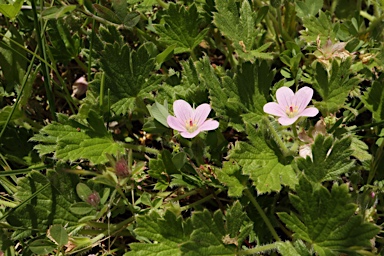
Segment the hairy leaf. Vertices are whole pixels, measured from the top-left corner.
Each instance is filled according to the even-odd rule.
[[[108,40],[117,39],[114,43],[105,43],[104,47],[100,55],[100,64],[105,73],[104,102],[110,102],[112,110],[118,115],[132,112],[136,106],[136,100],[151,90],[150,86],[158,84],[161,78],[155,76],[152,72],[155,66],[154,56],[147,49],[145,44],[139,47],[137,51],[131,50],[129,44],[123,44],[118,34],[112,29],[108,31],[104,31],[101,40],[108,39]],[[99,75],[91,84],[90,88],[96,95],[100,93],[102,79]]]
[[[379,231],[378,227],[370,223],[364,222],[362,215],[356,215],[356,205],[352,203],[349,194],[349,189],[347,184],[340,185],[336,184],[333,185],[331,192],[321,185],[317,184],[313,184],[304,177],[300,179],[300,183],[296,188],[297,195],[290,195],[290,201],[298,212],[289,214],[284,212],[278,213],[280,218],[294,233],[295,237],[311,243],[315,251],[321,255],[337,255],[344,253],[350,255],[360,249],[370,246],[370,241]]]
[[[44,155],[50,153],[55,153],[55,157],[61,160],[68,161],[66,160],[73,161],[80,159],[87,159],[96,164],[104,163],[108,161],[106,154],[116,155],[123,152],[124,150],[123,146],[119,143],[114,141],[111,134],[109,134],[100,118],[95,112],[91,112],[90,116],[86,125],[63,116],[61,123],[53,123],[46,126],[39,131],[41,132],[30,139],[41,143],[34,147],[39,151],[40,155]]]
[[[194,4],[187,9],[183,6],[179,6],[176,4],[170,3],[168,9],[164,18],[165,24],[159,24],[154,26],[156,30],[160,37],[160,41],[168,44],[169,45],[176,44],[177,46],[174,51],[177,54],[185,52],[192,52],[197,45],[201,42],[207,33],[208,29],[199,30],[199,26],[201,23],[201,19]]]
[[[153,243],[130,243],[131,251],[125,254],[125,256],[134,255],[229,255],[235,255],[239,247],[251,230],[253,225],[248,218],[239,202],[236,202],[228,209],[225,218],[220,210],[216,211],[213,215],[207,210],[194,212],[191,217],[184,221],[179,217],[168,211],[161,217],[154,211],[147,215],[138,217],[138,225],[134,233],[143,238],[153,241]]]
[[[297,182],[297,177],[291,165],[284,165],[280,163],[278,157],[272,149],[268,147],[264,137],[260,131],[256,131],[252,126],[248,125],[246,127],[249,142],[238,141],[233,149],[229,153],[229,158],[237,161],[242,166],[244,174],[249,175],[257,189],[259,193],[264,193],[281,190],[281,186],[284,185],[293,187]]]
[[[258,13],[253,12],[248,1],[242,1],[239,11],[235,0],[231,0],[227,1],[215,0],[217,12],[214,13],[214,23],[225,36],[233,42],[234,47],[239,55],[246,60],[252,60],[255,58],[271,58],[271,54],[267,53],[262,54],[260,49],[255,51],[255,35],[259,33],[256,28],[257,23],[265,16],[269,7],[261,8]]]
[[[324,137],[322,135],[318,135],[315,140],[314,144],[312,146],[312,160],[310,157],[297,159],[297,166],[306,176],[310,180],[316,182],[321,182],[336,179],[342,174],[347,173],[355,164],[354,160],[350,159],[352,153],[351,146],[351,137],[344,137],[343,139],[334,141],[335,140],[332,136]]]
[[[376,80],[372,83],[372,87],[365,93],[361,99],[364,103],[366,108],[372,112],[373,114],[373,118],[378,121],[380,121],[384,120],[384,94],[383,83],[384,75],[381,75],[378,80]]]
[[[315,105],[322,113],[325,116],[330,113],[334,113],[344,106],[344,104],[347,99],[349,93],[360,81],[360,79],[354,75],[352,76],[350,69],[351,63],[351,59],[349,58],[339,64],[337,60],[332,61],[332,69],[328,72],[321,63],[317,63],[316,68],[316,73],[314,77],[313,85],[316,90],[320,95],[322,97],[322,101],[316,101]]]
[[[25,177],[21,178],[18,182],[18,189],[15,197],[21,202],[28,201],[28,203],[14,211],[8,216],[7,220],[13,227],[20,227],[12,235],[13,239],[21,239],[39,233],[45,234],[51,224],[56,224],[66,225],[67,232],[72,230],[77,226],[78,217],[69,210],[72,203],[78,199],[76,195],[75,187],[78,182],[78,176],[66,174],[62,172],[48,171],[46,176],[41,174],[37,171],[33,171]],[[31,200],[29,200],[33,193],[49,183],[48,187]]]

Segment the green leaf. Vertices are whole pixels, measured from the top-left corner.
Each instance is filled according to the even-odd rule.
[[[48,236],[60,247],[66,245],[68,242],[68,235],[64,227],[60,225],[52,225],[49,230]]]
[[[92,190],[84,183],[78,183],[76,186],[76,190],[77,194],[80,198],[82,200],[85,202],[87,202],[88,197],[92,194]]]
[[[227,161],[223,163],[223,169],[215,168],[215,172],[219,181],[223,184],[228,187],[228,196],[233,197],[241,197],[242,195],[243,190],[246,189],[246,185],[245,185],[248,179],[248,177],[244,175],[242,175],[241,170],[241,168],[236,162],[232,161]]]
[[[316,16],[319,11],[323,6],[323,0],[306,0],[304,1],[296,1],[296,8],[297,16],[301,18],[305,17],[306,16]]]
[[[251,51],[254,50],[256,36],[258,32],[256,28],[257,23],[265,16],[268,10],[267,6],[260,9],[258,13],[253,12],[248,1],[243,0],[239,11],[235,0],[231,0],[227,1],[215,0],[217,12],[214,13],[214,18],[213,22],[226,37],[232,41],[237,53],[245,60],[252,60],[258,57],[269,58],[270,55],[265,53],[265,57],[256,51]]]
[[[210,93],[213,108],[219,116],[225,116],[230,120],[230,124],[239,130],[243,130],[244,124],[240,117],[255,125],[265,114],[262,107],[268,102],[269,96],[269,90],[271,86],[274,75],[265,61],[255,61],[255,63],[247,62],[243,63],[236,74],[233,79],[226,76],[220,81],[217,77],[207,58],[196,64],[198,70],[200,70],[200,75]]]
[[[139,216],[137,219],[137,227],[135,230],[135,234],[153,241],[157,243],[132,243],[129,245],[132,251],[125,254],[125,256],[135,255],[139,256],[143,255],[144,256],[148,255],[151,256],[181,255],[180,245],[189,239],[189,237],[192,231],[192,227],[190,221],[183,223],[182,217],[177,218],[172,212],[167,211],[162,218],[157,212],[153,211],[149,214],[144,216]]]
[[[284,242],[279,242],[278,247],[279,254],[280,252],[282,256],[312,256],[314,252],[310,252],[302,240],[298,240],[294,242],[293,243],[288,241]]]
[[[5,16],[11,19],[15,18],[17,14],[18,14],[21,9],[22,5],[24,1],[22,0],[17,0],[10,4],[0,4],[0,13],[1,13]]]
[[[361,99],[367,109],[371,111],[373,115],[373,117],[376,121],[380,121],[384,120],[384,95],[383,91],[384,91],[383,85],[384,75],[382,74],[377,80],[373,81],[372,86],[367,92],[365,92]]]
[[[95,209],[87,203],[85,202],[78,202],[73,204],[72,204],[69,209],[71,212],[77,215],[85,215],[89,213]]]
[[[112,44],[106,43],[100,55],[100,63],[105,73],[105,87],[104,92],[105,98],[104,102],[110,102],[112,110],[118,115],[133,112],[136,105],[136,101],[141,95],[150,91],[149,85],[157,85],[160,81],[161,77],[156,77],[152,72],[155,66],[155,62],[154,59],[147,50],[145,44],[139,47],[137,51],[131,50],[129,44],[121,44],[116,42]],[[101,78],[99,77],[91,83],[91,89],[97,96],[100,92],[100,88]],[[104,36],[100,39],[103,40]]]
[[[337,30],[335,25],[332,21],[331,14],[328,12],[324,13],[321,10],[318,17],[314,16],[307,16],[303,17],[303,24],[305,29],[300,31],[302,37],[306,42],[310,43],[315,42],[318,37],[320,37],[321,41],[324,42],[329,38],[337,38]],[[309,1],[311,0],[306,0]]]
[[[348,172],[355,164],[354,160],[350,159],[353,151],[351,149],[351,137],[345,137],[339,140],[335,140],[332,136],[325,137],[321,135],[317,135],[314,143],[312,146],[312,159],[309,157],[305,158],[297,158],[297,166],[306,176],[310,180],[314,182],[320,182],[337,179],[340,175]]]
[[[58,19],[63,17],[70,13],[76,9],[76,5],[65,5],[61,7],[54,6],[46,9],[41,13],[42,17],[43,18],[47,20],[50,19]]]
[[[23,46],[24,44],[24,40],[18,30],[13,26],[9,26],[5,35],[0,42],[0,63],[2,74],[2,78],[9,84],[9,88],[6,88],[6,90],[13,90],[13,85],[21,85],[24,77],[27,64],[26,52],[19,47],[16,43],[17,43]]]
[[[164,24],[160,24],[154,25],[155,28],[160,37],[160,41],[170,45],[176,44],[177,46],[175,49],[175,54],[186,52],[192,52],[197,45],[199,45],[209,30],[207,29],[200,30],[199,28],[202,21],[197,11],[196,5],[192,4],[187,10],[184,6],[179,6],[173,3],[170,3],[168,9],[165,13],[164,20]]]
[[[156,59],[157,67],[160,68],[163,63],[168,60],[172,56],[177,45],[176,44],[168,46],[162,53],[161,53],[157,55],[155,59]]]
[[[78,34],[72,32],[73,29],[70,18],[66,19],[62,18],[59,20],[48,20],[48,29],[47,29],[50,39],[50,49],[52,54],[56,61],[61,61],[67,63],[74,58],[77,58],[80,51],[81,50],[80,45],[80,38]]]
[[[289,214],[284,212],[277,213],[281,220],[286,224],[288,228],[294,232],[294,237],[309,242],[319,255],[337,255],[344,253],[350,255],[365,247],[369,248],[371,246],[370,241],[379,231],[379,227],[364,221],[361,215],[356,214],[357,206],[351,202],[349,194],[349,189],[347,184],[340,185],[334,184],[330,193],[324,186],[317,184],[313,184],[303,177],[296,189],[297,195],[290,195],[290,200],[297,212]]]
[[[260,194],[275,191],[280,191],[282,185],[293,187],[298,183],[296,174],[291,165],[284,165],[280,163],[277,155],[267,144],[264,137],[259,130],[257,132],[254,128],[247,124],[246,127],[249,142],[237,141],[234,148],[229,153],[229,158],[238,162],[243,169],[243,174],[249,175],[255,186]]]
[[[187,161],[187,156],[185,152],[180,152],[176,154],[172,157],[172,161],[175,167],[179,170],[182,168]]]
[[[320,95],[322,97],[322,101],[316,101],[315,106],[322,112],[323,116],[327,116],[330,113],[334,113],[344,106],[345,101],[346,101],[350,91],[359,84],[360,80],[357,76],[351,73],[350,69],[351,63],[351,59],[349,58],[339,64],[337,60],[332,61],[332,67],[328,72],[321,63],[316,63],[316,73],[314,77],[313,86]]]
[[[93,128],[90,124],[86,126],[76,121],[63,116],[62,123],[57,123],[55,122],[46,126],[40,130],[40,134],[36,135],[30,139],[41,143],[34,147],[42,155],[54,152],[56,157],[64,161],[75,161],[79,159],[87,159],[96,164],[108,162],[107,154],[114,155],[124,152],[124,147],[119,143],[114,141],[111,134],[109,134],[101,120],[95,112],[90,112],[89,122],[93,124]]]
[[[52,252],[57,248],[56,244],[46,239],[37,239],[39,240],[35,240],[28,245],[29,249],[34,253],[38,255],[48,255]]]
[[[164,105],[162,105],[156,101],[155,102],[154,104],[150,106],[148,104],[147,108],[152,117],[156,120],[162,124],[166,127],[169,127],[167,122],[167,118],[169,115],[168,108],[168,104],[165,100]]]
[[[78,176],[66,174],[63,172],[57,172],[50,170],[44,175],[36,171],[32,171],[25,177],[19,179],[17,189],[15,196],[20,202],[27,201],[29,202],[10,213],[7,219],[8,223],[13,226],[20,227],[13,232],[12,238],[16,240],[21,239],[36,234],[40,230],[43,234],[47,231],[50,225],[55,224],[60,224],[66,227],[68,232],[72,231],[77,225],[78,217],[72,213],[69,209],[72,203],[78,200],[74,187],[78,182]],[[48,183],[48,187],[31,200],[29,200],[31,195]]]
[[[0,127],[2,127],[6,122],[12,110],[15,106],[6,106],[0,110]],[[23,114],[20,110],[17,106],[10,120],[11,122],[20,118],[24,115]]]
[[[249,234],[252,229],[253,225],[249,220],[240,203],[236,201],[227,211],[225,217],[219,209],[212,215],[209,211],[205,210],[201,212],[193,212],[192,217],[184,221],[169,211],[165,212],[163,217],[154,211],[144,216],[137,217],[137,228],[134,230],[135,234],[143,238],[153,241],[153,243],[130,243],[131,251],[125,254],[125,256],[136,255],[197,255],[235,255],[244,240]]]

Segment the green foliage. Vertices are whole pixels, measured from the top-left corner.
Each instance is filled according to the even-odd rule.
[[[351,149],[351,137],[345,137],[339,140],[335,140],[332,136],[324,137],[322,135],[318,135],[315,140],[312,146],[312,158],[308,157],[306,159],[302,158],[297,158],[297,166],[305,175],[310,181],[319,182],[327,181],[337,179],[341,174],[348,173],[355,165],[355,161],[349,158],[353,152]]]
[[[384,120],[384,96],[382,82],[384,75],[381,75],[378,80],[373,81],[372,86],[369,90],[369,91],[365,93],[361,99],[364,103],[367,108],[373,113],[373,118],[378,121],[380,121]]]
[[[187,9],[183,6],[179,6],[176,4],[171,3],[165,13],[164,18],[164,24],[159,24],[154,26],[156,30],[160,37],[160,41],[169,45],[176,44],[175,54],[186,52],[193,52],[196,46],[198,46],[208,32],[208,29],[200,30],[200,25],[202,21],[197,11],[196,5],[192,5]]]
[[[272,55],[268,53],[261,53],[265,47],[255,50],[255,36],[258,32],[256,26],[264,17],[268,11],[268,7],[263,7],[257,13],[252,11],[251,7],[248,1],[243,1],[239,10],[235,1],[234,0],[226,1],[215,0],[217,12],[214,13],[214,23],[219,29],[233,44],[236,51],[240,57],[246,60],[253,60],[256,58],[272,59]]]
[[[235,162],[234,162],[227,161],[223,163],[223,168],[221,169],[215,169],[215,171],[220,182],[228,187],[228,195],[231,197],[241,197],[244,189],[246,189],[246,185],[245,184],[248,180],[247,176],[241,174],[241,167]]]
[[[251,230],[253,225],[248,219],[239,202],[235,202],[227,211],[225,218],[219,209],[212,215],[208,210],[194,212],[191,218],[184,221],[179,217],[168,211],[161,217],[157,212],[153,211],[148,215],[138,217],[138,226],[134,231],[136,235],[155,242],[153,243],[134,243],[130,244],[132,251],[125,254],[125,256],[134,255],[230,255],[234,255]]]
[[[323,0],[307,0],[305,1],[296,1],[296,8],[297,16],[301,18],[303,18],[306,16],[312,16],[312,17],[316,16],[319,11],[323,6]]]
[[[9,28],[0,42],[0,62],[1,70],[5,79],[9,85],[9,87],[5,87],[7,91],[15,85],[21,85],[23,78],[25,74],[25,69],[27,64],[27,60],[25,57],[26,53],[23,51],[19,52],[19,48],[18,44],[23,46],[23,37],[19,32],[13,25]]]
[[[45,176],[36,171],[32,171],[25,177],[21,178],[18,182],[18,187],[15,197],[19,200],[20,204],[25,203],[16,209],[7,217],[7,221],[14,227],[18,227],[12,235],[12,239],[21,239],[32,235],[41,234],[45,234],[51,224],[58,224],[65,225],[68,231],[73,230],[77,225],[78,217],[69,211],[69,207],[77,198],[74,188],[78,181],[77,175],[71,175],[51,170]],[[34,197],[33,196],[35,192],[44,187],[47,187]]]
[[[249,176],[257,190],[259,194],[275,191],[280,191],[282,185],[293,187],[298,183],[296,174],[291,165],[285,165],[279,162],[279,158],[273,150],[269,148],[262,133],[247,124],[246,129],[249,142],[244,142],[242,141],[236,142],[235,146],[229,153],[229,158],[238,162],[241,167],[242,165],[243,174],[249,175]]]
[[[314,16],[307,16],[303,17],[303,24],[306,29],[301,31],[301,37],[307,42],[315,42],[318,36],[323,42],[329,38],[336,38],[337,32],[335,28],[335,24],[332,23],[331,18],[329,13],[320,11],[319,15],[318,17]],[[315,5],[313,5],[311,9],[313,9],[309,11],[316,11]],[[305,1],[309,3],[309,0]],[[308,5],[311,6],[311,4]]]
[[[162,77],[157,77],[152,73],[155,66],[154,56],[147,50],[146,45],[142,45],[137,51],[132,50],[128,44],[123,44],[117,33],[114,29],[110,28],[109,32],[103,31],[102,41],[105,37],[109,41],[117,40],[113,43],[106,43],[100,55],[100,64],[104,71],[105,77],[105,86],[101,87],[102,80],[99,76],[91,85],[91,89],[97,94],[102,93],[105,99],[104,102],[110,102],[111,108],[117,115],[129,113],[134,111],[138,100],[145,95],[151,90],[151,85],[157,85]]]
[[[316,73],[314,77],[313,85],[316,90],[320,95],[322,97],[322,101],[316,101],[315,106],[325,115],[330,113],[334,113],[344,106],[346,100],[350,91],[356,87],[360,81],[359,77],[352,76],[350,68],[351,66],[351,59],[347,59],[339,63],[336,59],[332,63],[332,67],[328,72],[321,63],[316,63]]]
[[[302,240],[298,240],[292,243],[292,242],[285,241],[287,242],[280,242],[278,246],[278,250],[281,254],[283,256],[309,256],[313,255],[313,252],[310,252]]]
[[[269,97],[269,90],[274,76],[274,72],[270,70],[266,62],[263,61],[254,63],[246,62],[240,66],[238,72],[233,79],[227,76],[223,77],[221,81],[216,76],[213,69],[206,58],[196,64],[199,71],[201,70],[200,75],[209,91],[212,102],[213,109],[217,112],[218,115],[227,117],[234,128],[241,131],[245,129],[241,117],[249,123],[254,124],[258,121],[265,115],[263,107]]]
[[[95,112],[90,112],[90,116],[87,123],[81,123],[73,119],[69,119],[62,115],[60,122],[48,125],[41,129],[40,133],[35,135],[31,140],[41,143],[35,146],[35,148],[42,155],[46,155],[51,153],[55,153],[55,157],[60,160],[67,161],[75,161],[82,158],[90,160],[92,163],[97,164],[104,163],[108,161],[106,154],[116,155],[124,151],[122,144],[114,141],[111,134],[106,129],[103,122]]]
[[[357,206],[351,202],[348,185],[347,184],[339,185],[334,183],[331,192],[321,185],[310,182],[303,177],[296,189],[296,195],[290,195],[290,201],[298,212],[289,214],[284,212],[277,213],[280,218],[294,233],[295,238],[301,239],[311,244],[316,252],[320,255],[338,255],[345,252],[349,255],[356,255],[360,249],[370,247],[370,241],[379,231],[378,227],[370,223],[364,222],[362,216],[355,213]]]
[[[10,4],[5,4],[1,3],[0,6],[0,13],[1,13],[5,16],[11,19],[15,18],[15,17],[19,12],[21,9],[23,2],[23,0],[17,0]]]

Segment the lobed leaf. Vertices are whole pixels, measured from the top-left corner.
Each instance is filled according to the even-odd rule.
[[[74,188],[78,181],[78,176],[66,174],[62,172],[60,173],[50,170],[46,177],[37,171],[32,171],[25,177],[19,179],[17,190],[15,197],[21,202],[28,201],[28,203],[11,212],[7,219],[8,223],[15,227],[19,227],[21,229],[16,229],[11,237],[16,240],[28,237],[39,232],[46,233],[50,225],[55,224],[59,224],[66,226],[67,232],[72,230],[77,227],[78,217],[70,211],[71,204],[78,199]],[[30,196],[49,182],[50,185],[30,201]]]
[[[193,4],[187,9],[183,6],[179,6],[176,4],[170,3],[168,9],[165,14],[164,19],[165,24],[160,24],[154,25],[155,28],[160,37],[160,41],[172,46],[174,44],[177,46],[174,50],[175,54],[186,52],[193,52],[194,48],[199,45],[207,33],[208,29],[199,30],[199,26],[201,23],[201,18],[200,18],[195,4]]]
[[[41,143],[35,146],[35,148],[42,155],[50,153],[55,153],[55,157],[64,161],[75,161],[79,159],[87,159],[96,164],[104,163],[108,161],[107,154],[116,155],[124,152],[124,147],[119,143],[114,141],[111,134],[109,134],[101,120],[95,112],[90,112],[89,123],[85,125],[65,117],[62,121],[62,123],[53,123],[46,126],[39,131],[41,132],[30,139]]]
[[[337,255],[341,253],[351,254],[356,252],[360,249],[370,246],[370,240],[381,230],[377,226],[364,221],[361,215],[356,215],[356,210],[357,206],[351,202],[347,183],[342,185],[334,184],[330,193],[323,185],[312,183],[302,176],[299,184],[296,188],[296,195],[290,194],[290,200],[298,213],[292,213],[281,212],[277,214],[283,222],[294,232],[294,237],[301,239],[310,243],[319,255]]]
[[[282,185],[293,187],[298,183],[296,174],[291,165],[284,165],[280,163],[278,157],[273,150],[269,148],[263,136],[259,130],[257,132],[254,128],[247,124],[246,127],[249,142],[238,141],[233,149],[229,153],[229,158],[238,162],[241,167],[242,165],[243,174],[249,175],[255,186],[260,194],[275,191],[280,191]]]
[[[325,137],[321,135],[317,135],[312,148],[312,158],[308,157],[306,159],[302,158],[297,158],[296,162],[298,167],[310,181],[316,182],[320,182],[337,179],[340,175],[348,172],[351,168],[355,166],[355,161],[349,158],[352,154],[351,145],[352,142],[351,137],[345,137],[339,140],[335,140],[332,136]]]

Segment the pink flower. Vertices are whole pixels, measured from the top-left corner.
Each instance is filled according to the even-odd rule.
[[[313,94],[313,90],[308,87],[304,87],[299,90],[294,94],[290,88],[286,87],[282,87],[277,90],[276,95],[277,102],[271,102],[264,105],[263,110],[268,114],[274,115],[280,117],[278,120],[280,124],[285,125],[290,125],[296,122],[299,117],[303,116],[307,117],[311,117],[316,116],[319,112],[317,108],[313,107],[306,108],[312,98]]]
[[[219,122],[211,119],[206,120],[211,110],[210,105],[205,103],[200,105],[194,110],[186,101],[182,100],[178,100],[174,102],[173,107],[174,113],[176,117],[169,115],[167,118],[167,122],[170,127],[175,130],[179,131],[182,137],[187,138],[193,138],[198,134],[203,131],[207,131],[217,129],[219,125]]]

